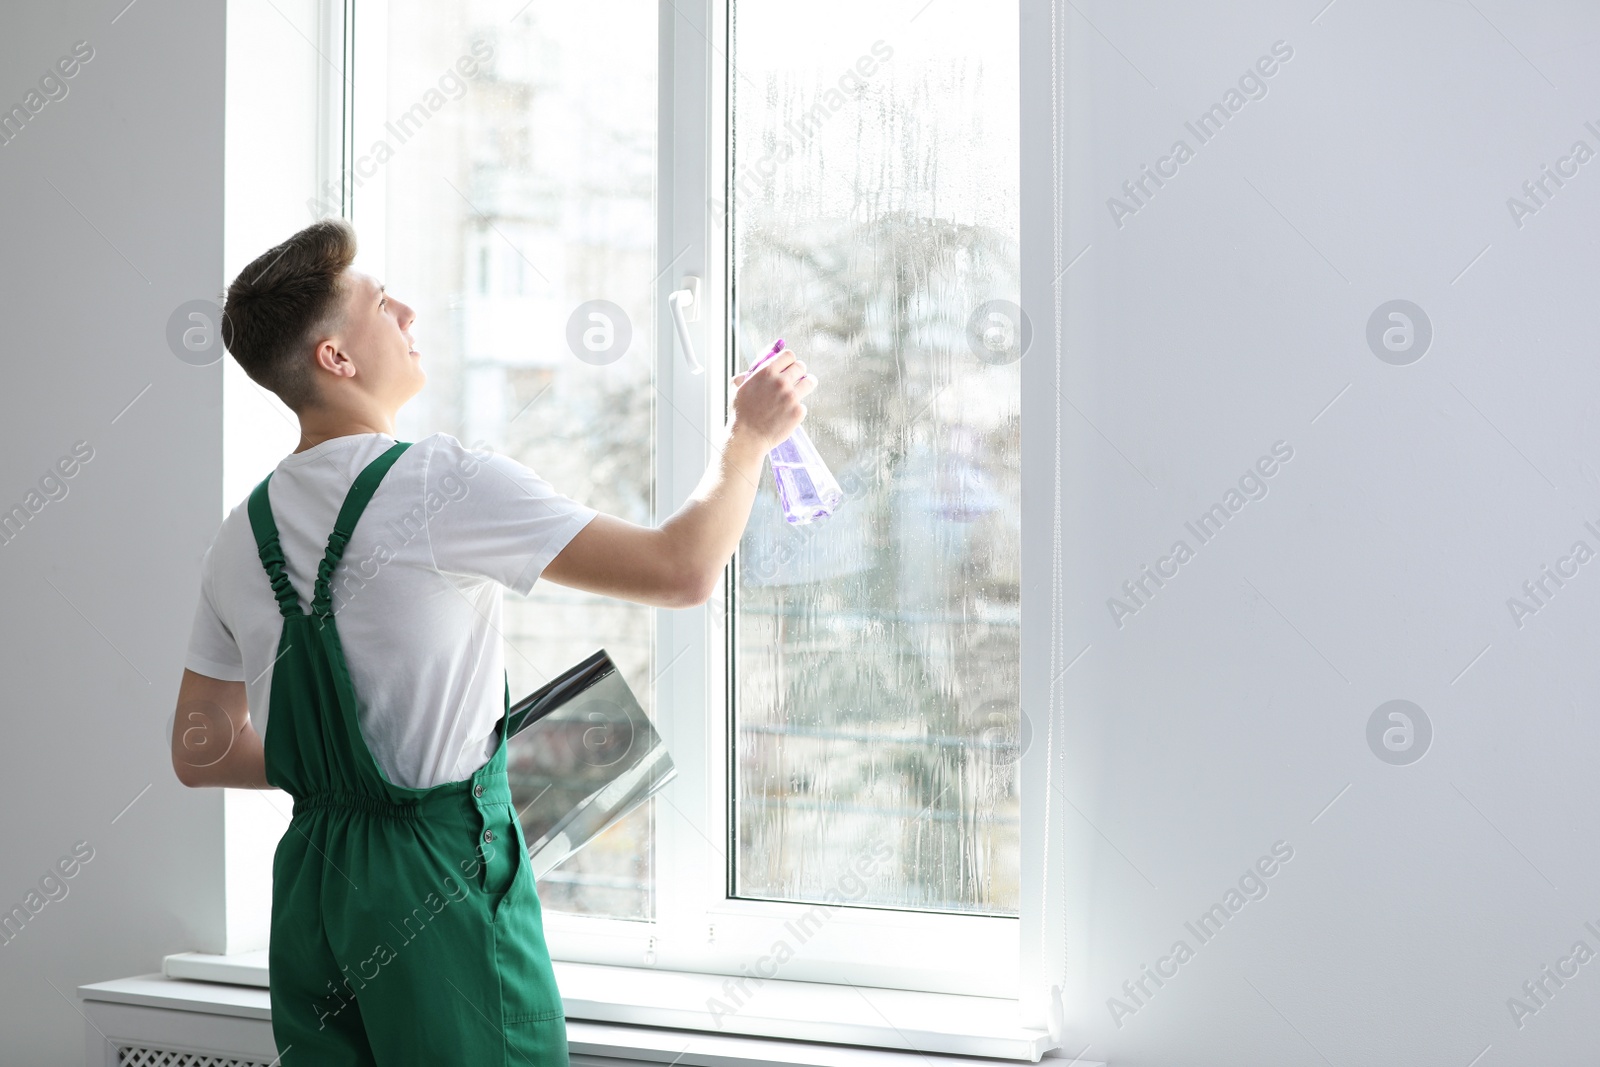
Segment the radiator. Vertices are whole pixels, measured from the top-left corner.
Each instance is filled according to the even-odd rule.
[[[142,1046],[119,1046],[117,1048],[117,1067],[276,1067],[268,1061],[172,1051]]]

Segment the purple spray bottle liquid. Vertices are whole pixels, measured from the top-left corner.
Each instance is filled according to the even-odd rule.
[[[786,440],[770,451],[769,456],[785,520],[792,525],[807,524],[816,519],[830,516],[843,503],[844,495],[841,488],[802,426],[797,428]],[[752,363],[750,370],[752,374],[783,350],[784,342],[780,337],[768,352]]]

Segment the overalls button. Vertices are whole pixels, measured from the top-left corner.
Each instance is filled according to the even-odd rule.
[[[476,784],[473,789],[473,795],[476,797],[481,797],[484,791],[484,786],[481,784]]]
[[[484,832],[484,842],[492,842],[494,839],[493,831],[486,829]]]

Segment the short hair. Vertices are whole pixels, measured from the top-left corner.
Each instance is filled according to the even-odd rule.
[[[250,378],[279,397],[291,410],[299,411],[315,402],[315,377],[307,349],[319,333],[338,321],[343,312],[344,273],[354,261],[358,244],[354,228],[344,219],[327,217],[304,228],[247,265],[228,287],[220,329],[221,341]]]

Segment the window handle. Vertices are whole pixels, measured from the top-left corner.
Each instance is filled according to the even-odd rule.
[[[696,356],[686,322],[699,320],[701,278],[687,275],[683,281],[685,286],[670,293],[667,302],[675,326],[678,339],[691,372],[695,374],[703,373],[704,368]]]

